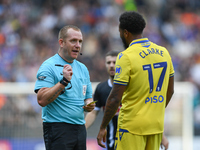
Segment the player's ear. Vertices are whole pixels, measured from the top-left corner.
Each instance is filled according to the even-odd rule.
[[[127,38],[129,35],[129,33],[125,28],[123,33],[125,38]]]

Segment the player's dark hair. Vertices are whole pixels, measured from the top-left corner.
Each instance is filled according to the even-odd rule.
[[[119,51],[113,50],[108,52],[107,51],[106,56],[119,56],[117,55],[121,52]]]
[[[122,13],[119,19],[120,25],[119,23],[119,27],[122,29],[126,29],[129,32],[133,34],[141,34],[146,25],[146,23],[142,15],[134,11],[130,11]]]

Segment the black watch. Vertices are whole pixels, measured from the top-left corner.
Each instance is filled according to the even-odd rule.
[[[63,78],[61,81],[60,79],[60,82],[62,85],[67,86],[69,84],[65,82]]]
[[[63,76],[63,80],[68,83],[70,83],[70,81],[68,80],[64,77]]]

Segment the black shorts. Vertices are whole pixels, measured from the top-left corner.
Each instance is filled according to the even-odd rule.
[[[43,133],[46,150],[86,150],[86,132],[85,125],[77,125],[65,123],[49,123],[43,122]]]
[[[116,133],[117,129],[117,124],[118,116],[114,116],[109,123],[107,127],[107,135],[106,139],[107,141],[106,142],[107,146],[107,150],[114,150],[114,146]]]

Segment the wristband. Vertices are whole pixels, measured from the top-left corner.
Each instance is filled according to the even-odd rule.
[[[66,87],[68,84],[69,82],[71,85],[69,88],[68,88],[64,90],[68,90],[72,88],[72,87],[71,81],[68,81],[64,76],[62,80],[60,80],[60,83],[64,85]],[[67,83],[66,84],[66,82],[67,82]]]
[[[60,83],[65,86],[67,86],[69,84],[67,83],[62,79],[61,81],[60,79]]]
[[[68,83],[70,83],[70,81],[68,80],[64,77],[63,76],[63,80]]]

